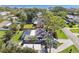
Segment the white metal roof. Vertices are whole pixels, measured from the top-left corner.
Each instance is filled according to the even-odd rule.
[[[23,47],[33,48],[33,45],[34,45],[34,49],[37,50],[41,50],[41,44],[28,44],[24,44]]]
[[[72,15],[67,15],[68,18],[74,18],[74,16]]]
[[[30,35],[31,36],[35,36],[36,30],[31,30]]]
[[[13,23],[10,22],[5,25],[5,26],[9,26]]]

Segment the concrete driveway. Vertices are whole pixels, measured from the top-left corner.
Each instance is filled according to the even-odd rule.
[[[68,38],[72,40],[72,41],[76,47],[77,48],[79,49],[79,38],[78,37],[74,35],[75,34],[71,32],[69,28],[63,28],[62,31],[66,34]]]
[[[51,48],[51,53],[56,53],[61,51],[71,46],[72,44],[73,46],[73,42],[69,39],[65,40],[66,39],[59,39],[57,41],[60,43],[64,43],[57,48],[58,49]]]

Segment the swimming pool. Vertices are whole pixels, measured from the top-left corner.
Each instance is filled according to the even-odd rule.
[[[25,36],[31,35],[30,34],[31,30],[26,30],[25,32],[24,30],[23,36],[22,34],[21,40],[24,40]]]

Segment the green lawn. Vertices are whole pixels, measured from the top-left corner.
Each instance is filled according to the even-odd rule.
[[[79,53],[79,50],[73,45],[60,52],[58,53],[69,53],[71,49],[72,52],[70,53]]]
[[[33,28],[33,24],[25,24],[24,27],[25,28],[29,29]]]
[[[0,37],[2,37],[5,33],[6,31],[1,30],[0,33]]]
[[[0,30],[0,38],[4,37],[2,36],[5,35],[5,32],[8,30]]]
[[[79,29],[71,29],[70,31],[74,33],[79,33]]]
[[[62,30],[58,30],[57,33],[58,40],[59,39],[69,39],[67,37]]]
[[[21,36],[23,32],[24,31],[17,31],[16,34],[14,34],[11,40],[16,43],[20,41],[19,39]]]
[[[78,28],[79,25],[75,24],[77,25],[73,25],[73,28]]]
[[[58,41],[57,46],[58,47],[64,43],[59,43]]]
[[[65,27],[70,28],[68,24],[65,25],[67,26]]]
[[[0,39],[5,33],[5,31],[0,31]]]
[[[73,24],[72,28],[79,28],[78,26],[79,26],[78,24],[74,25]],[[68,24],[65,25],[67,26],[65,27],[70,28]]]

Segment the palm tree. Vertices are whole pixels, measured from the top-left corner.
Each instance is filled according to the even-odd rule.
[[[49,36],[47,36],[46,39],[46,43],[49,48],[49,53],[51,53],[51,48],[53,45],[52,41],[53,39]]]

